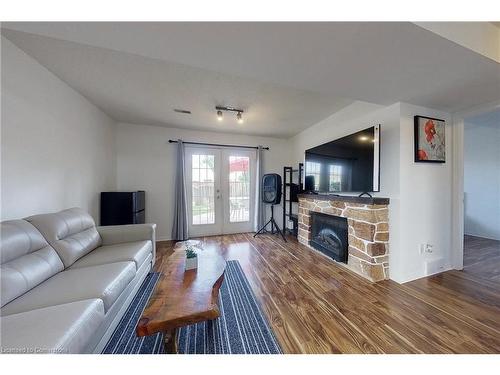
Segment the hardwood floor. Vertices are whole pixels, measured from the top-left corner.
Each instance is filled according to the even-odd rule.
[[[483,267],[478,266],[462,271],[453,271],[401,285],[389,280],[373,284],[302,245],[292,238],[286,243],[274,236],[264,235],[253,238],[251,233],[202,238],[206,250],[218,252],[227,259],[239,261],[285,353],[500,353],[500,283],[480,273],[482,267],[489,274],[497,275],[500,259],[495,259],[496,267],[489,260]],[[161,270],[162,263],[172,252],[173,242],[162,242],[158,244],[156,269]],[[483,257],[468,254],[477,264]]]
[[[478,237],[466,235],[464,241],[464,271],[477,277],[492,281],[500,284],[500,241]]]

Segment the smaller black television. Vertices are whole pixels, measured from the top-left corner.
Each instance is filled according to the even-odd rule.
[[[309,149],[305,153],[305,172],[304,187],[306,192],[315,192],[325,194],[332,194],[346,192],[380,192],[380,124],[349,135]]]

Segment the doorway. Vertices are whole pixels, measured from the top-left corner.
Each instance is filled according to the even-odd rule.
[[[464,270],[480,278],[484,278],[493,281],[500,281],[500,109],[495,109],[464,118],[463,145],[463,154],[464,218],[463,222],[464,232],[464,249],[463,266]]]
[[[202,236],[249,232],[253,231],[255,198],[255,171],[256,151],[230,148],[216,148],[186,147],[186,175],[189,230],[191,236]]]

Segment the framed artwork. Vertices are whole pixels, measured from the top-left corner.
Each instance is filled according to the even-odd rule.
[[[421,116],[414,116],[414,141],[415,145],[414,149],[415,155],[415,162],[441,163],[445,163],[445,122],[444,120]]]

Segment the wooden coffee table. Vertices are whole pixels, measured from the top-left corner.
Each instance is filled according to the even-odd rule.
[[[218,300],[219,289],[223,281],[226,262],[220,255],[204,251],[198,252],[198,268],[193,270],[185,271],[185,252],[181,245],[170,257],[162,267],[162,273],[154,291],[136,327],[136,335],[145,336],[160,332],[164,332],[165,353],[177,353],[177,328],[216,318],[220,315],[219,308],[217,304]]]

